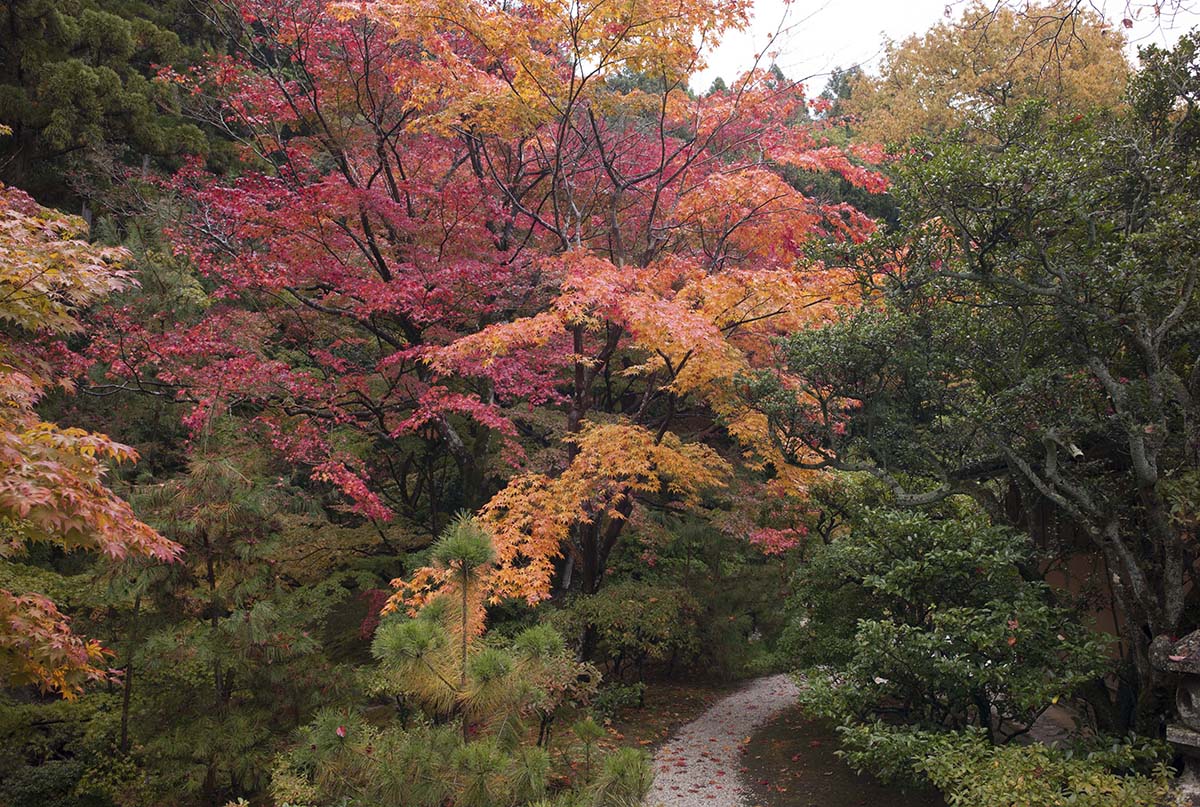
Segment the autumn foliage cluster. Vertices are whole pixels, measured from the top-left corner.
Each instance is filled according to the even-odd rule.
[[[135,461],[137,452],[102,435],[43,421],[34,408],[50,386],[70,387],[84,360],[69,349],[63,338],[79,329],[76,312],[133,282],[119,266],[124,250],[88,245],[83,221],[42,208],[23,192],[0,186],[0,315],[7,331],[0,347],[0,514],[4,532],[0,557],[19,557],[30,543],[51,543],[66,551],[93,550],[117,559],[133,554],[170,562],[179,549],[136,518],[129,504],[104,487],[108,462]],[[0,673],[13,684],[35,683],[71,698],[85,682],[104,676],[105,652],[97,641],[74,637],[52,600],[35,593],[16,595],[0,589]]]
[[[347,587],[366,582],[335,553],[372,557],[427,547],[462,507],[475,511],[496,552],[472,596],[489,603],[546,601],[556,585],[596,594],[628,525],[720,506],[724,535],[740,541],[765,528],[756,490],[797,498],[805,486],[768,437],[765,416],[743,404],[738,379],[771,363],[773,338],[827,320],[856,294],[845,273],[827,268],[812,254],[822,242],[865,240],[875,223],[849,203],[803,191],[799,176],[825,176],[872,194],[887,189],[878,148],[835,143],[812,117],[804,88],[771,71],[750,70],[725,91],[696,95],[686,82],[702,64],[701,47],[749,20],[745,2],[529,3],[508,7],[467,0],[421,4],[252,1],[235,7],[213,4],[200,29],[227,44],[203,57],[152,65],[157,96],[202,128],[207,143],[171,169],[96,146],[85,176],[130,249],[85,244],[86,225],[4,189],[4,476],[0,486],[7,558],[34,544],[98,551],[114,564],[101,579],[122,612],[118,651],[75,636],[51,600],[38,594],[3,595],[5,677],[74,695],[88,679],[121,691],[120,749],[134,742],[139,675],[158,675],[150,649],[208,681],[217,714],[232,713],[257,674],[253,659],[296,664],[313,645],[295,608],[333,594],[315,582],[333,570]],[[33,408],[53,386],[53,410],[103,423],[90,403],[64,394],[88,372],[96,402],[140,394],[168,433],[139,430],[159,471],[123,472],[123,488],[159,531],[144,524],[106,482],[109,465],[136,460],[137,452],[100,435],[43,422]],[[258,786],[242,760],[250,739],[211,727],[213,752],[180,773],[209,795]],[[450,568],[418,558],[399,564],[386,619],[428,608],[457,589]],[[90,307],[89,330],[83,335],[77,315]]]
[[[777,459],[760,417],[739,404],[734,380],[767,360],[770,338],[824,320],[855,293],[843,278],[804,253],[817,240],[865,238],[874,224],[850,205],[809,197],[788,180],[792,172],[829,173],[872,192],[885,189],[877,150],[836,147],[816,127],[794,125],[806,108],[802,88],[762,72],[749,72],[729,91],[697,97],[685,83],[700,61],[694,42],[745,22],[746,8],[735,2],[683,6],[540,3],[505,9],[471,3],[418,5],[255,2],[240,7],[237,53],[184,72],[165,72],[191,110],[238,142],[242,169],[230,179],[189,166],[168,181],[183,205],[168,235],[212,286],[212,304],[198,317],[163,330],[113,313],[119,336],[97,351],[126,382],[168,384],[191,408],[185,420],[196,436],[225,414],[250,414],[251,426],[280,456],[339,493],[348,512],[380,524],[400,520],[436,533],[448,504],[478,507],[495,537],[501,562],[490,584],[493,598],[545,599],[564,553],[594,591],[618,536],[641,498],[685,509],[728,482],[730,461],[763,465]],[[722,444],[725,456],[693,438],[699,433]]]

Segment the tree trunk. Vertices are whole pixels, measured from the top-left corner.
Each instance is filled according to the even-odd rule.
[[[135,596],[129,642],[126,651],[126,662],[124,670],[119,748],[122,753],[128,753],[129,749],[128,729],[131,698],[133,671],[133,656],[136,645],[136,629],[140,608],[141,594]]]

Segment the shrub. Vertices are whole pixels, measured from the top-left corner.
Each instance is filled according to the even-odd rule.
[[[511,648],[517,660],[517,670],[526,694],[524,710],[533,713],[539,721],[538,746],[548,745],[552,725],[564,708],[586,706],[594,697],[601,678],[600,672],[591,664],[578,662],[568,650],[562,636],[551,626],[540,625],[525,629],[515,637]]]
[[[637,581],[625,581],[607,586],[596,594],[578,596],[554,616],[555,624],[567,635],[588,637],[590,655],[607,663],[609,678],[617,678],[631,670],[640,681],[647,663],[675,662],[686,663],[694,659],[700,650],[698,622],[699,606],[687,591],[679,587],[659,586]]]
[[[868,720],[885,711],[896,712],[905,722],[950,729],[978,726],[1002,739],[1000,726],[1028,725],[1042,709],[1097,675],[1104,664],[1102,639],[1083,628],[1066,609],[1056,607],[1045,584],[1022,577],[1021,569],[1032,565],[1029,538],[992,525],[971,512],[927,513],[865,508],[854,515],[848,532],[820,549],[797,577],[787,644],[809,680],[804,699],[810,710],[839,722]]]
[[[572,727],[574,733],[584,748],[584,781],[590,781],[591,775],[593,749],[598,741],[605,736],[605,730],[590,716],[575,723]]]
[[[602,718],[614,718],[624,709],[639,708],[644,705],[645,691],[645,685],[640,682],[630,684],[614,684],[601,688],[592,702],[593,713]]]
[[[607,580],[636,580],[646,587],[683,589],[699,607],[694,616],[697,635],[696,653],[674,656],[675,666],[685,665],[708,677],[728,680],[783,671],[774,655],[775,644],[785,623],[785,611],[780,607],[792,566],[799,558],[799,552],[768,554],[745,538],[741,515],[719,527],[711,521],[693,517],[658,515],[640,520],[631,536],[617,547]],[[665,664],[668,676],[673,672],[670,657]]]
[[[491,737],[468,742],[450,727],[418,725],[408,729],[371,726],[356,713],[327,709],[302,730],[297,745],[281,759],[273,777],[272,794],[277,802],[368,807],[385,804],[403,804],[407,807],[439,807],[451,797],[456,804],[495,807],[520,804],[545,792],[549,773],[548,760],[539,749],[517,749],[510,754]]]
[[[550,726],[563,706],[586,704],[598,683],[599,673],[592,665],[577,663],[558,632],[549,626],[532,625],[513,638],[507,648],[484,632],[482,573],[495,556],[488,538],[470,518],[462,517],[451,525],[433,548],[433,561],[450,574],[446,581],[413,616],[390,614],[376,629],[371,651],[379,662],[379,689],[402,696],[421,706],[430,717],[462,719],[464,731],[473,723],[509,726],[533,713],[539,720],[538,745],[546,743]]]
[[[375,691],[400,697],[424,711],[413,720],[381,725],[378,716],[370,723],[355,711],[327,709],[301,731],[298,743],[279,762],[274,773],[272,795],[277,803],[363,807],[401,803],[407,807],[440,807],[450,801],[458,807],[514,807],[545,799],[552,776],[552,761],[547,749],[551,724],[565,707],[586,705],[600,678],[596,668],[577,661],[556,629],[542,625],[531,626],[512,637],[490,636],[483,628],[481,573],[493,559],[490,541],[469,518],[459,518],[433,547],[434,562],[448,575],[413,615],[389,614],[376,630],[371,650],[380,664],[371,685]],[[539,720],[536,746],[525,724],[530,716]]]
[[[0,788],[0,800],[15,807],[37,807],[41,805],[55,803],[70,807],[100,807],[96,802],[83,802],[68,794],[72,794],[83,772],[83,763],[73,760],[51,760],[37,767],[21,767],[7,776]]]
[[[950,807],[1147,807],[1167,804],[1172,771],[1164,764],[1165,752],[1158,744],[1109,743],[1103,750],[1057,749],[1038,744],[994,746],[982,731],[942,732],[917,731],[875,724],[842,729],[846,757],[855,768],[868,769],[889,780],[933,785],[942,791]]]
[[[592,787],[592,807],[640,807],[653,782],[653,772],[649,757],[643,750],[624,748],[616,751],[605,758],[603,768]]]
[[[407,728],[374,726],[354,712],[326,708],[302,731],[294,748],[278,758],[272,779],[271,796],[277,804],[322,807],[378,807],[383,804],[410,807],[440,807],[451,802],[458,807],[534,807],[550,803],[575,807],[637,807],[654,779],[648,756],[637,749],[621,749],[605,756],[593,777],[591,773],[593,753],[605,730],[589,718],[573,726],[585,749],[586,775],[551,794],[550,783],[555,777],[551,755],[543,748],[526,744],[506,744],[494,735],[466,739],[451,727],[421,724]]]

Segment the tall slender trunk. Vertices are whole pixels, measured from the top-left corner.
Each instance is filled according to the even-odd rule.
[[[139,593],[135,598],[129,639],[126,651],[126,662],[124,670],[119,748],[123,754],[129,752],[129,740],[128,731],[133,675],[134,671],[133,658],[136,646],[136,634],[141,598]]]
[[[225,710],[227,686],[223,673],[218,646],[220,614],[220,603],[216,584],[215,561],[213,554],[213,548],[206,532],[203,537],[203,544],[205,552],[206,580],[209,591],[209,617],[210,627],[213,644],[213,681],[214,693],[216,701],[215,705],[219,713],[223,714]]]
[[[461,622],[460,672],[459,697],[464,697],[466,692],[467,674],[468,631],[469,611],[468,588],[469,573],[465,563],[460,561],[462,577],[461,586],[461,605],[462,609]],[[462,715],[462,733],[464,742],[469,741],[469,729],[467,717],[464,711]]]

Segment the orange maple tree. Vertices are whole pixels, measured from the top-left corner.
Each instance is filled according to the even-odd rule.
[[[42,208],[21,191],[0,186],[0,318],[6,323],[0,343],[0,525],[3,529],[0,558],[18,557],[29,542],[51,543],[66,551],[93,550],[117,559],[133,554],[171,560],[179,549],[136,518],[128,504],[105,486],[106,462],[134,461],[135,451],[102,435],[43,421],[33,408],[50,386],[70,387],[82,361],[67,349],[60,337],[80,330],[75,311],[131,283],[119,266],[125,251],[91,245],[82,240],[87,228],[82,220]],[[102,676],[105,652],[98,643],[73,635],[52,600],[35,593],[16,594],[0,589],[0,677],[10,685],[36,684],[71,698],[85,682]]]

